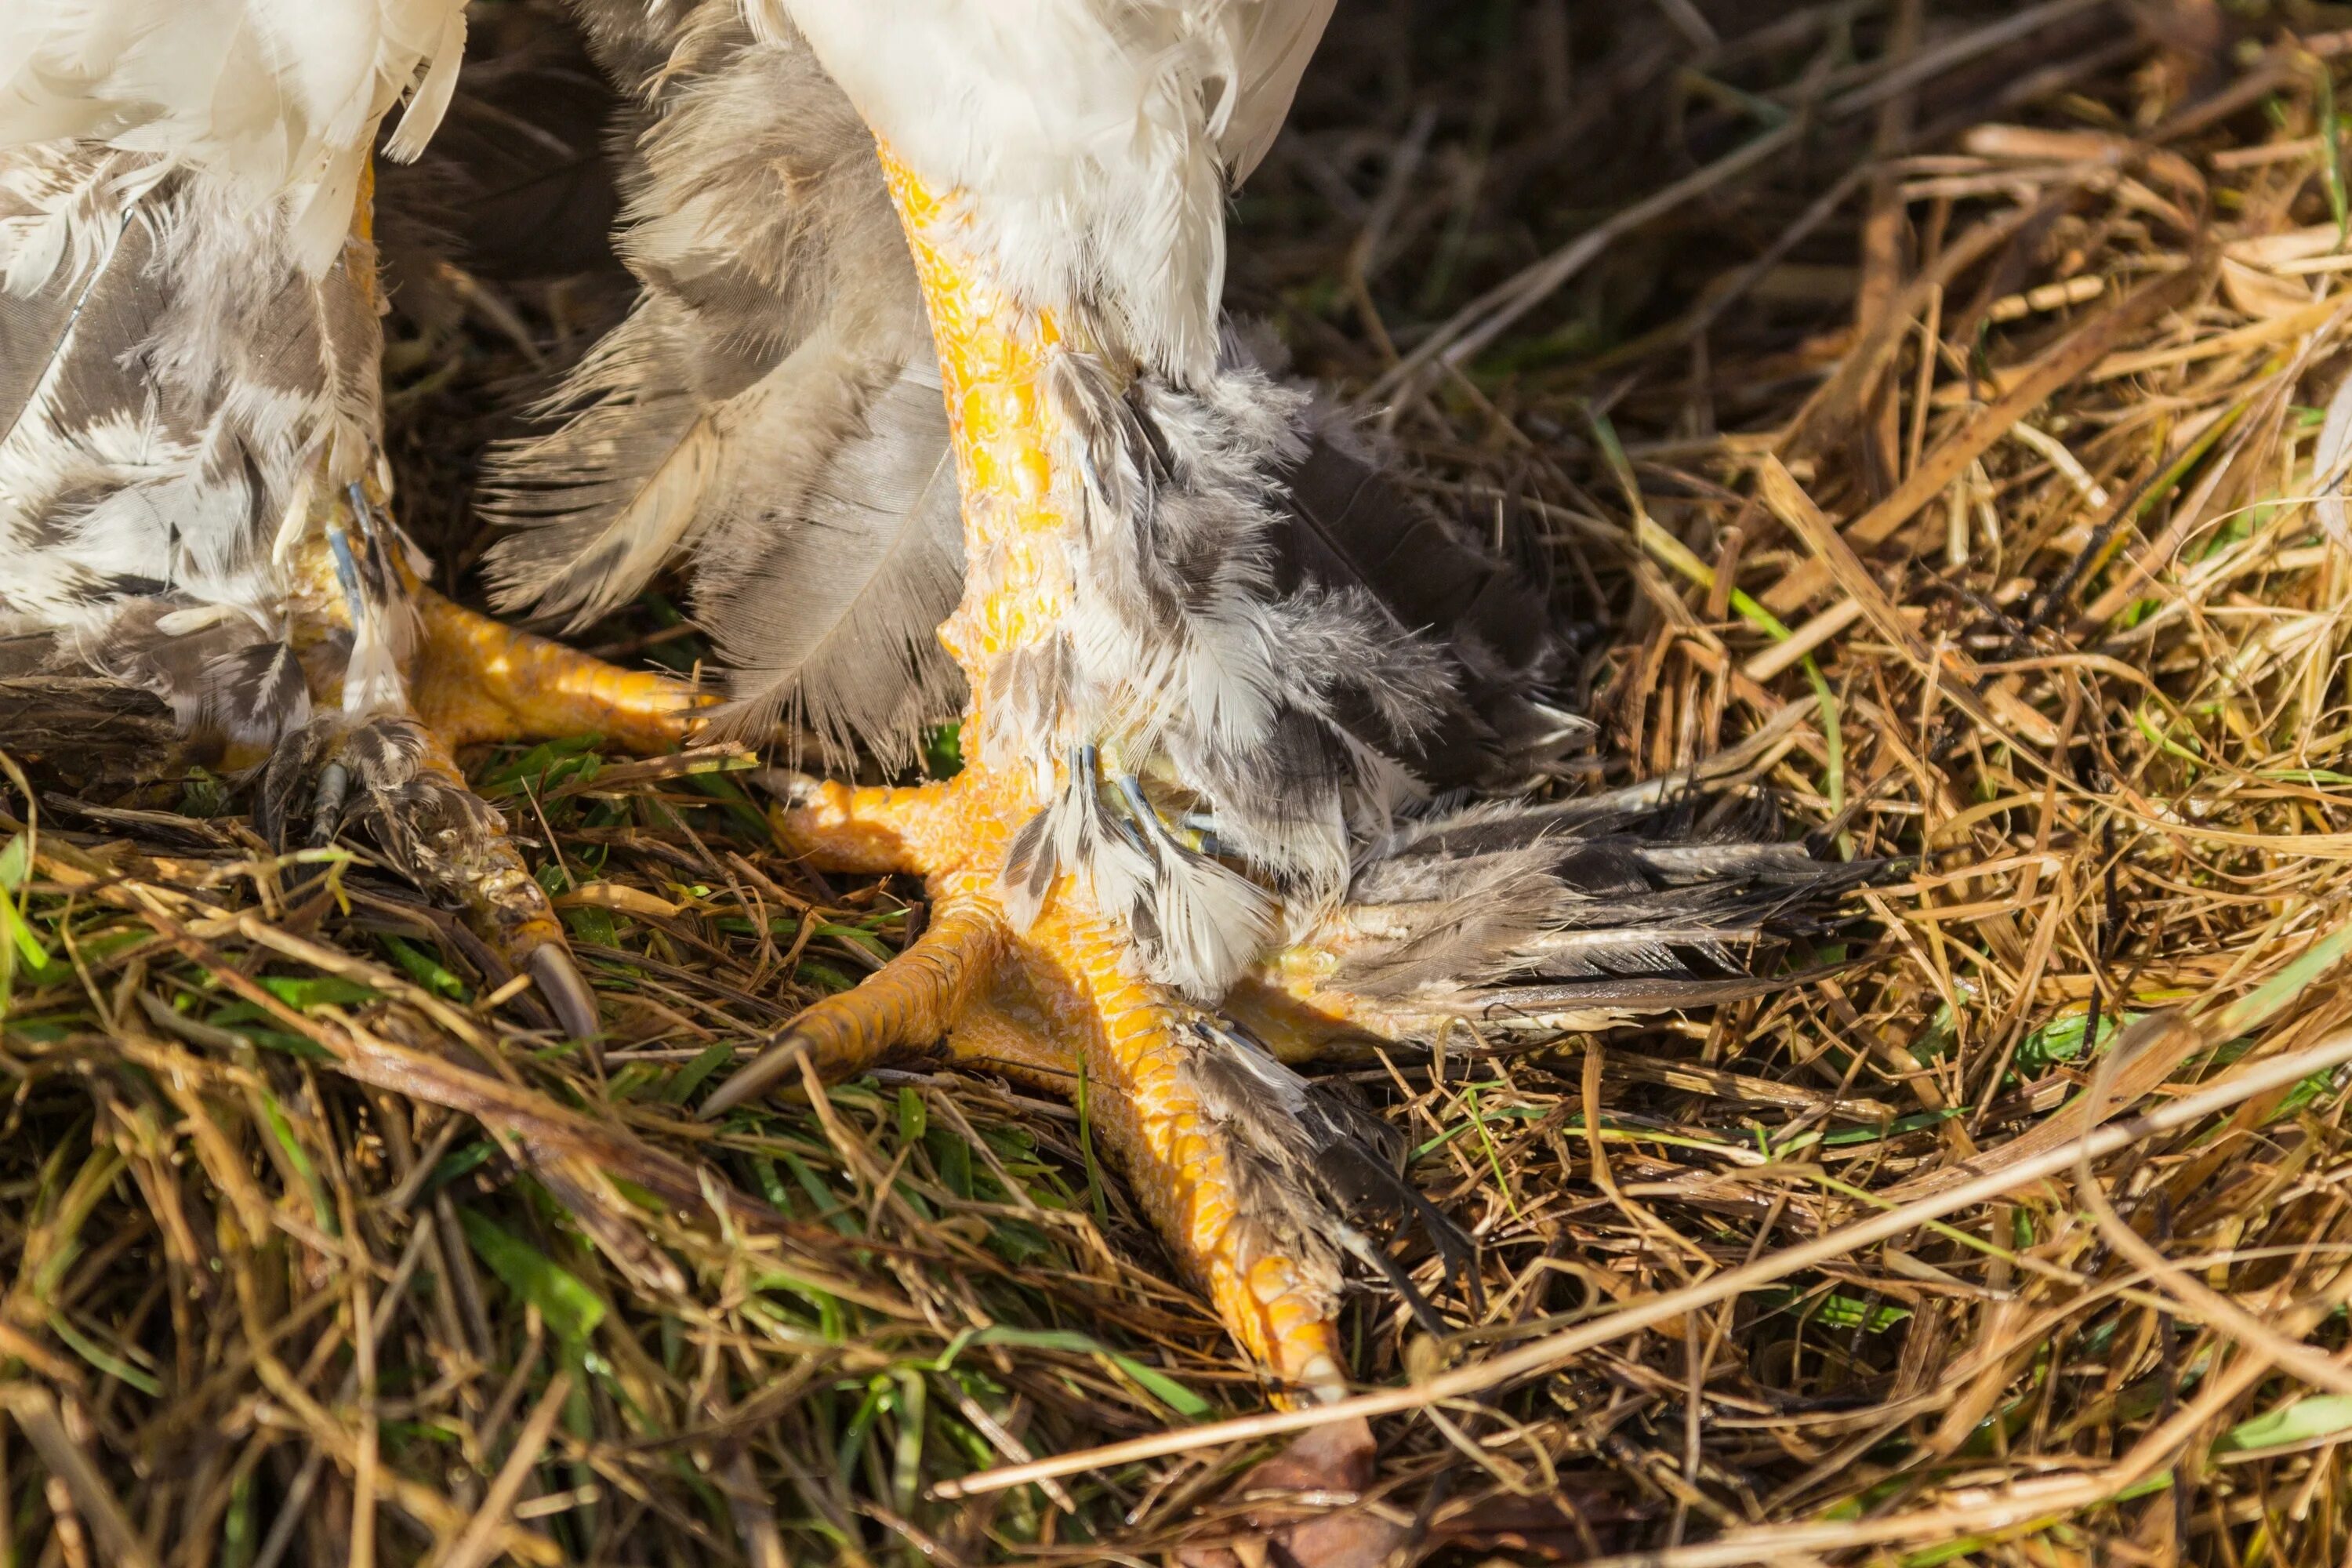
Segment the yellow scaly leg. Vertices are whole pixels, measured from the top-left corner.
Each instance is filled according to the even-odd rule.
[[[712,700],[665,673],[621,668],[574,649],[467,610],[426,587],[413,589],[422,633],[410,680],[411,704],[420,720],[453,746],[496,741],[527,741],[597,734],[617,749],[641,753],[663,752],[690,738],[695,714]]]
[[[1084,1065],[1099,1133],[1184,1268],[1202,1285],[1227,1329],[1291,1398],[1330,1397],[1344,1381],[1331,1271],[1255,1246],[1246,1233],[1231,1138],[1204,1109],[1182,1068],[1192,1028],[1209,1016],[1170,990],[1140,979],[1126,934],[1092,907],[1083,889],[1065,875],[1025,931],[1004,917],[996,885],[1011,840],[1060,784],[1038,778],[1035,755],[992,755],[983,710],[996,660],[1052,633],[1072,600],[1052,456],[1058,447],[1041,379],[1055,340],[1055,323],[1013,307],[960,249],[950,208],[885,153],[885,163],[929,300],[965,502],[967,593],[939,635],[966,671],[973,696],[961,730],[966,768],[950,783],[905,790],[803,784],[772,815],[781,836],[825,869],[920,874],[941,913],[933,931],[859,988],[820,1004],[788,1029],[780,1049],[729,1080],[704,1107],[714,1116],[777,1084],[797,1084],[799,1057],[813,1054],[829,1074],[849,1073],[894,1053],[944,1037],[954,1055],[1048,1076]]]

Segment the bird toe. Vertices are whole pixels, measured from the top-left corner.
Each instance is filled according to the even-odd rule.
[[[254,808],[256,830],[280,850],[325,848],[346,832],[364,841],[385,865],[457,913],[511,972],[530,977],[543,1005],[562,1033],[594,1054],[599,1025],[595,997],[572,956],[560,920],[499,812],[470,789],[441,735],[409,716],[387,713],[357,719],[329,713],[283,738],[264,769]]]

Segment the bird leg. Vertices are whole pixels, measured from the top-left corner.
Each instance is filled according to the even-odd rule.
[[[831,1080],[943,1040],[950,1058],[1076,1091],[1083,1077],[1092,1123],[1184,1268],[1204,1286],[1223,1322],[1290,1398],[1334,1396],[1344,1382],[1335,1320],[1335,1284],[1318,1267],[1253,1244],[1234,1163],[1244,1156],[1201,1093],[1190,1068],[1198,1030],[1219,1026],[1217,1016],[1138,975],[1127,932],[1094,910],[1080,889],[1064,881],[1026,929],[1016,928],[995,885],[1013,834],[1034,808],[1026,776],[978,763],[945,784],[890,791],[826,784],[804,787],[770,815],[780,837],[824,869],[923,875],[940,912],[923,936],[854,990],[822,1000],[795,1018],[770,1047],[705,1101],[704,1115],[719,1115],[780,1084],[796,1085],[803,1057]]]
[[[593,998],[571,959],[561,923],[498,812],[472,792],[443,738],[412,718],[390,711],[354,718],[332,711],[283,740],[266,766],[255,817],[265,836],[290,848],[297,823],[307,826],[307,847],[324,848],[347,824],[363,828],[390,861],[425,892],[462,912],[470,927],[511,967],[532,977],[559,1025],[572,1037],[591,1041],[598,1026]],[[296,809],[305,782],[312,787],[307,809]]]
[[[391,863],[429,894],[461,910],[475,931],[516,970],[532,976],[562,1029],[593,1049],[598,1022],[593,996],[572,959],[560,921],[499,814],[468,787],[455,754],[465,744],[597,735],[631,752],[663,752],[687,738],[707,698],[659,673],[624,670],[458,606],[421,582],[421,563],[388,516],[383,493],[366,479],[335,479],[352,468],[348,453],[322,453],[284,574],[289,627],[315,718],[279,739],[266,769],[255,816],[268,837],[285,847],[299,837],[323,847],[348,820],[364,828]],[[375,309],[372,169],[352,214],[352,246],[333,277],[366,312]]]
[[[983,902],[961,902],[936,909],[930,923],[908,948],[855,990],[824,999],[801,1013],[751,1066],[735,1074],[705,1102],[704,1114],[716,1115],[796,1078],[803,1061],[829,1082],[854,1075],[897,1055],[927,1051],[961,1021],[974,994],[998,963],[1008,934],[999,911]]]
[[[356,617],[371,613],[369,589],[380,605],[404,604],[415,618],[414,633],[402,677],[410,710],[450,749],[480,742],[533,741],[596,734],[625,751],[657,754],[688,738],[696,713],[714,700],[667,675],[652,670],[627,670],[460,606],[425,585],[420,575],[425,566],[390,521],[380,491],[363,481],[338,487],[321,484],[311,500],[310,525],[297,551],[294,571],[298,646],[354,630]],[[365,167],[353,216],[353,237],[373,253],[373,166]],[[347,271],[366,310],[377,309],[375,273],[371,264]],[[341,684],[331,673],[322,682],[314,659],[312,686]]]
[[[1343,1352],[1336,1330],[1340,1279],[1333,1239],[1271,1222],[1265,1144],[1249,1141],[1250,1094],[1221,1093],[1205,1064],[1236,1037],[1232,1019],[1146,977],[1130,933],[1067,868],[1014,897],[1004,873],[1018,834],[1072,784],[1125,793],[1128,826],[1168,835],[1166,823],[1135,818],[1140,795],[1118,775],[1099,778],[1093,746],[1016,722],[992,723],[1009,659],[1059,635],[1072,602],[1066,486],[1054,471],[1063,447],[1042,383],[1055,346],[1056,325],[1003,297],[962,241],[956,211],[885,154],[886,169],[921,274],[939,354],[965,507],[966,595],[938,635],[965,670],[971,697],[961,733],[966,766],[951,780],[913,788],[863,788],[785,775],[772,821],[779,836],[821,869],[920,875],[940,914],[931,931],[854,991],[823,1000],[788,1026],[772,1050],[716,1090],[704,1113],[720,1114],[781,1082],[796,1082],[803,1059],[829,1079],[940,1039],[954,1060],[987,1063],[1086,1094],[1092,1126],[1188,1274],[1203,1287],[1222,1321],[1289,1401],[1333,1399],[1344,1391]],[[1369,1454],[1368,1428],[1350,1450],[1350,1465]]]

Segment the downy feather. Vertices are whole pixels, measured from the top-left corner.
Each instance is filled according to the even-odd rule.
[[[586,360],[549,409],[562,426],[496,455],[483,508],[515,530],[490,556],[501,601],[584,622],[625,601],[679,552],[691,554],[694,602],[729,661],[735,721],[754,728],[788,710],[804,719],[837,759],[859,741],[891,763],[909,760],[924,726],[953,714],[961,679],[933,635],[962,586],[961,521],[927,318],[866,129],[794,36],[756,42],[730,7],[707,5],[683,17],[663,57],[623,17],[595,13],[608,56],[660,61],[646,85],[648,124],[631,153],[622,250],[646,289],[632,318]]]

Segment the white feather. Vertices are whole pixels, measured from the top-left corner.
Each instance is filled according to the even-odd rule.
[[[404,96],[415,92],[390,151],[397,157],[419,152],[446,105],[464,49],[464,0],[9,0],[0,6],[0,148],[74,138],[96,139],[121,151],[148,153],[226,185],[248,208],[278,203],[294,222],[301,264],[315,276],[339,255],[377,121]]]
[[[1223,205],[1232,182],[1256,162],[1278,128],[1334,0],[745,0],[757,21],[796,26],[882,141],[935,191],[961,193],[988,258],[1024,304],[1057,312],[1160,370],[1189,379],[1214,367],[1224,259]]]
[[[1194,858],[1162,861],[1152,913],[1159,927],[1159,940],[1149,948],[1153,978],[1203,1002],[1218,999],[1264,951],[1276,929],[1276,905],[1262,888],[1216,861]]]
[[[309,280],[290,254],[282,216],[243,205],[223,183],[194,178],[157,191],[167,160],[82,143],[0,152],[0,271],[20,260],[50,219],[64,215],[72,241],[37,268],[49,275],[26,296],[0,298],[40,327],[32,363],[0,366],[0,611],[61,629],[104,626],[123,594],[169,594],[184,606],[229,605],[266,620],[284,584],[271,540],[280,517],[304,518],[314,476],[338,485],[362,473],[378,421],[377,323],[346,273]]]

